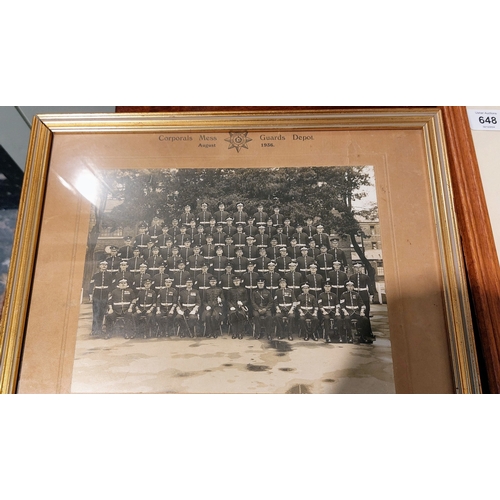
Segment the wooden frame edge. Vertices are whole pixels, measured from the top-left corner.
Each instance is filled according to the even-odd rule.
[[[478,346],[484,362],[487,377],[488,387],[484,387],[485,391],[500,394],[500,342],[498,329],[500,324],[500,269],[478,164],[467,114],[466,107],[445,106],[441,107],[455,202],[457,222],[461,238],[471,295],[471,300],[478,331]]]

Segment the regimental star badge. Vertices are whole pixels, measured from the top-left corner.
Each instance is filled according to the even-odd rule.
[[[230,143],[228,149],[236,148],[236,149],[239,154],[240,148],[244,148],[248,149],[247,143],[253,140],[247,137],[248,132],[230,132],[230,137],[224,140]]]

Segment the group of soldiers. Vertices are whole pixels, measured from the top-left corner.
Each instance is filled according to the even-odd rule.
[[[326,232],[321,224],[313,225],[313,218],[307,218],[305,224],[292,226],[291,221],[280,213],[280,207],[275,207],[271,216],[259,205],[255,214],[250,217],[239,202],[236,213],[230,215],[221,202],[216,213],[210,213],[204,203],[199,213],[193,214],[190,206],[186,206],[181,216],[168,224],[155,217],[150,225],[140,222],[136,237],[126,236],[122,247],[111,246],[109,257],[99,263],[99,269],[91,278],[89,293],[93,308],[92,335],[110,336],[117,324],[122,325],[125,338],[144,337],[195,336],[218,337],[225,330],[235,339],[242,339],[246,334],[258,339],[262,337],[293,340],[295,332],[305,340],[323,338],[325,342],[340,342],[371,343],[375,340],[370,325],[370,304],[374,291],[370,278],[362,272],[362,264],[355,264],[353,273],[349,277],[346,254],[339,247],[339,238]]]

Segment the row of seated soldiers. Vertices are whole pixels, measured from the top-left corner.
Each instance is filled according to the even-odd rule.
[[[92,278],[89,291],[93,309],[92,335],[102,334],[103,319],[106,313],[106,335],[110,334],[113,324],[118,317],[123,317],[127,325],[125,336],[135,336],[139,329],[150,332],[155,331],[168,337],[172,331],[187,333],[192,336],[202,328],[207,336],[217,336],[223,323],[231,325],[233,338],[242,338],[245,324],[251,325],[258,339],[263,326],[270,340],[276,330],[279,340],[285,336],[292,340],[292,332],[299,327],[304,334],[304,340],[317,340],[317,330],[323,330],[326,342],[356,340],[370,344],[374,340],[369,319],[371,293],[370,286],[360,286],[369,283],[368,277],[361,273],[361,265],[355,265],[355,273],[349,279],[346,273],[340,270],[340,262],[335,261],[326,281],[317,272],[317,265],[312,262],[306,274],[296,271],[297,262],[291,260],[289,268],[283,276],[275,271],[276,263],[271,261],[264,275],[255,272],[253,262],[247,262],[247,270],[243,274],[235,273],[231,263],[227,264],[220,278],[209,272],[208,264],[203,263],[200,272],[193,278],[185,268],[184,262],[180,261],[176,272],[172,275],[164,272],[164,266],[160,265],[160,272],[151,278],[144,262],[140,267],[140,272],[134,276],[127,269],[127,262],[123,261],[117,274],[107,270],[107,261],[102,261],[98,272]],[[351,327],[354,319],[356,324],[354,336]]]

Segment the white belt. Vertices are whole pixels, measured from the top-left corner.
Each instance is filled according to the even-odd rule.
[[[196,306],[196,304],[182,304],[183,307],[192,307]]]
[[[200,271],[203,269],[201,268],[190,268],[191,271]]]
[[[161,303],[162,306],[172,306],[176,303]]]
[[[113,303],[114,306],[126,306],[126,305],[128,306],[132,303],[130,302],[119,302],[117,303]]]
[[[223,272],[226,270],[223,268],[214,268],[213,270],[217,272]]]
[[[365,288],[354,288],[354,290],[359,291],[367,291],[368,289],[368,287],[363,287]]]
[[[293,305],[293,303],[288,303],[284,304],[278,304],[279,307],[288,307]]]
[[[201,290],[205,290],[210,288],[210,286],[206,286],[204,287],[200,287],[197,289]]]
[[[107,286],[94,286],[94,289],[106,289],[110,287]]]
[[[314,307],[312,306],[300,306],[302,310],[303,309],[310,310],[310,309],[314,309]]]

